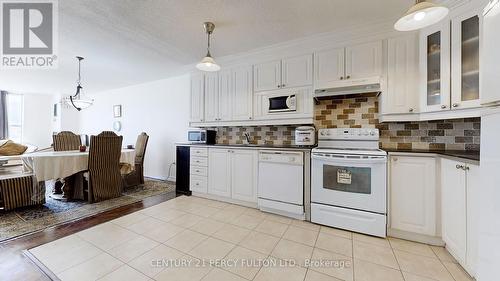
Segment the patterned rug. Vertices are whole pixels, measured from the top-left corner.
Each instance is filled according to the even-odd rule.
[[[67,202],[56,200],[50,197],[52,188],[47,187],[46,202],[43,206],[29,207],[7,212],[0,212],[0,242],[17,237],[45,229],[60,224],[87,217],[106,211],[122,206],[134,203],[151,196],[167,193],[175,191],[175,183],[150,179],[146,179],[145,184],[134,187],[128,188],[123,192],[123,196],[101,202],[90,204],[85,201],[81,201]]]

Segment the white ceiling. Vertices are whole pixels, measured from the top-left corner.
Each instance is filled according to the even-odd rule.
[[[410,0],[64,0],[59,2],[59,69],[55,70],[22,71],[8,70],[0,70],[0,88],[20,92],[69,94],[74,90],[76,77],[76,55],[84,56],[83,69],[83,86],[90,93],[166,78],[186,71],[186,65],[191,65],[200,59],[206,52],[206,37],[202,25],[203,21],[212,21],[217,25],[213,37],[212,54],[217,58],[308,36],[394,19],[401,15],[414,1]]]

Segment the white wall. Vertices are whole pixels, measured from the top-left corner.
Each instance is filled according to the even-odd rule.
[[[52,95],[34,94],[23,94],[24,104],[23,127],[23,143],[35,145],[42,149],[50,146],[52,142],[53,122],[52,118],[54,98]]]
[[[124,136],[123,145],[134,144],[139,133],[143,131],[150,135],[145,160],[145,176],[166,179],[168,174],[169,165],[175,161],[175,142],[185,141],[189,121],[190,75],[181,76],[113,90],[99,93],[94,95],[95,102],[93,106],[78,113],[79,125],[79,133],[96,134],[104,130],[112,130],[114,121],[119,120],[122,124],[122,131],[117,133]],[[122,105],[122,118],[113,118],[113,105]],[[175,178],[175,166],[173,166],[170,175]],[[64,121],[66,115],[62,115],[62,124]],[[62,129],[65,129],[64,123]]]

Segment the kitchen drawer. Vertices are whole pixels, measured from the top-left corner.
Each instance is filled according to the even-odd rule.
[[[203,176],[191,175],[190,178],[190,189],[192,192],[207,193],[207,189],[208,183],[207,177]]]
[[[200,166],[207,167],[208,165],[208,158],[206,157],[201,157],[191,156],[190,159],[190,164],[194,166]]]
[[[193,175],[206,176],[204,177],[208,176],[208,168],[206,167],[191,165],[190,168],[190,174]]]
[[[191,147],[191,157],[195,156],[198,157],[208,157],[208,148],[196,147]]]

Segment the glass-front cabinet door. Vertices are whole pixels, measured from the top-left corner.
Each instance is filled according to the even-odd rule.
[[[423,73],[421,73],[422,84],[422,112],[429,112],[445,110],[449,110],[450,102],[450,72],[449,68],[450,62],[450,33],[449,22],[445,21],[445,24],[436,25],[424,30],[420,33],[420,68]]]
[[[477,11],[470,11],[452,19],[452,48],[451,52],[452,58],[452,86],[451,103],[452,109],[458,109],[476,107],[480,107],[479,96],[479,74],[480,68],[479,61],[480,39],[480,31],[481,19]]]

